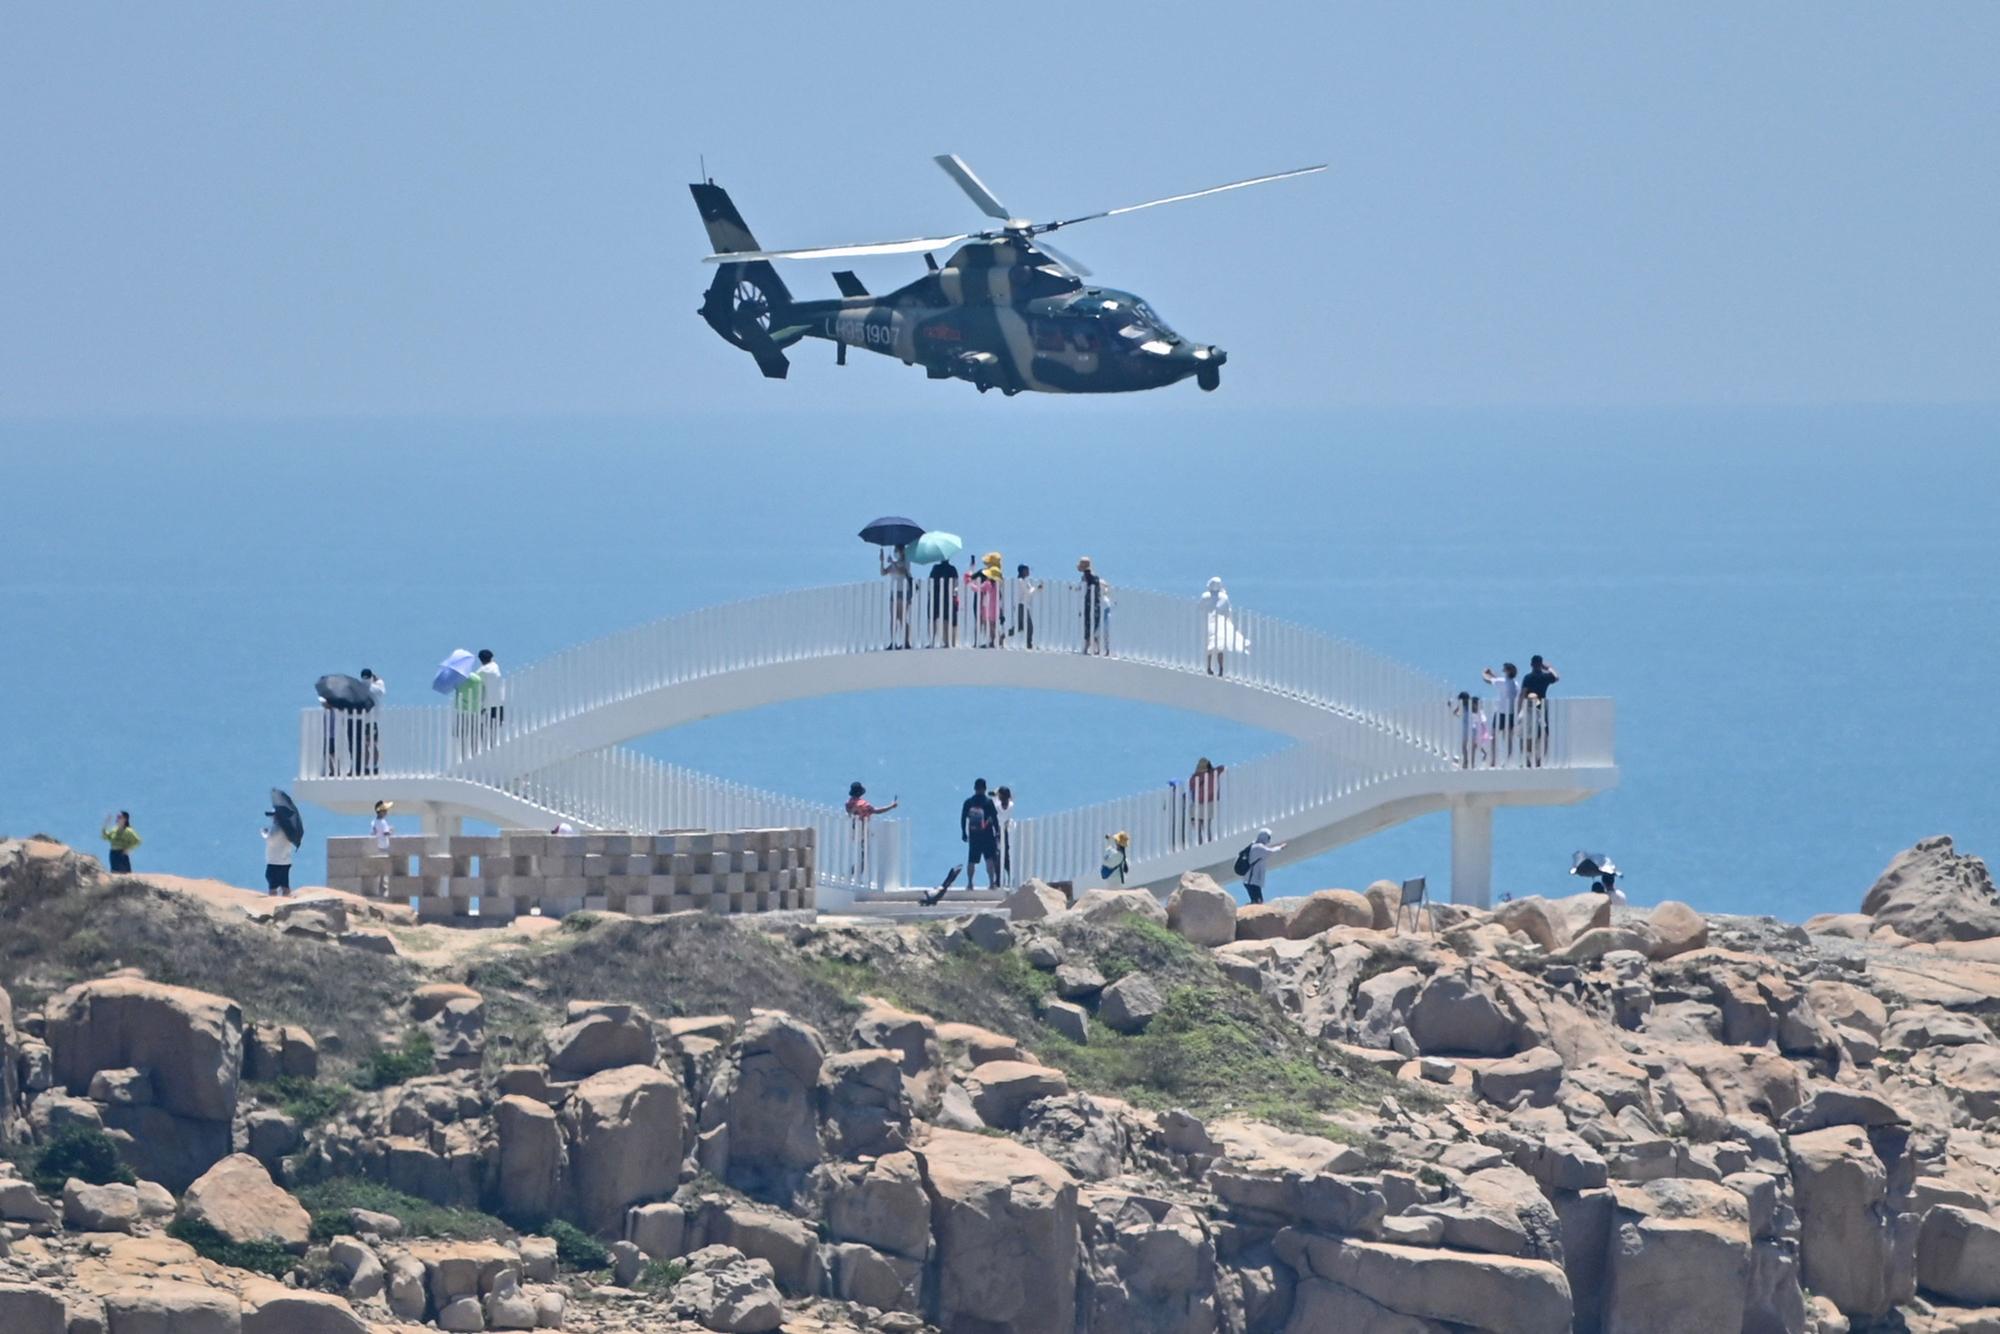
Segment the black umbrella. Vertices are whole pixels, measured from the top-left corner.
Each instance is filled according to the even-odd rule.
[[[861,530],[859,535],[864,542],[883,547],[907,546],[913,544],[926,530],[920,525],[907,518],[898,516],[889,516],[876,519]]]
[[[287,792],[274,788],[269,791],[272,809],[265,813],[272,818],[294,846],[302,847],[304,828],[302,819],[294,801]]]
[[[337,708],[361,711],[372,709],[375,703],[375,696],[368,684],[354,677],[341,674],[332,674],[320,677],[315,686],[318,696]]]

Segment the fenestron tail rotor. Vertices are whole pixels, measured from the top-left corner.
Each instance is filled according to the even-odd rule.
[[[970,239],[997,239],[1008,236],[1029,239],[1076,224],[1325,171],[1325,163],[1254,177],[1189,192],[1047,222],[1037,222],[1015,217],[960,157],[952,153],[934,158],[983,213],[1006,224],[1002,229],[892,241],[774,250],[757,250],[708,255],[705,262],[721,263],[786,259],[826,259],[914,253],[936,250]],[[1090,269],[1039,242],[1036,248],[1078,276],[1088,276]]]

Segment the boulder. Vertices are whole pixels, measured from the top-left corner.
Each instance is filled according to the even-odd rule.
[[[1167,916],[1165,908],[1150,891],[1143,889],[1125,889],[1095,888],[1078,895],[1070,912],[1076,919],[1106,924],[1120,922],[1126,914],[1132,914],[1164,926]]]
[[[1068,911],[1068,899],[1061,893],[1040,880],[1031,878],[1007,897],[1001,906],[1012,921],[1028,921],[1041,920]]]
[[[1486,976],[1474,977],[1467,969],[1436,973],[1423,988],[1410,1008],[1407,1026],[1419,1049],[1427,1054],[1495,1056],[1510,1055],[1518,1048],[1519,1026],[1515,1015]]]
[[[652,1020],[645,1010],[635,1006],[597,1002],[570,1002],[566,1024],[548,1036],[546,1064],[553,1079],[578,1080],[608,1069],[629,1065],[652,1066],[658,1055]]]
[[[129,1185],[116,1184],[94,1185],[72,1178],[65,1185],[63,1192],[63,1223],[71,1229],[88,1232],[132,1232],[142,1218],[136,1189]]]
[[[1603,1311],[1604,1334],[1701,1334],[1744,1329],[1749,1296],[1751,1237],[1744,1198],[1731,1188],[1704,1181],[1668,1178],[1614,1189],[1617,1209],[1608,1255]]]
[[[494,1103],[493,1120],[496,1150],[491,1160],[491,1193],[503,1217],[537,1221],[557,1214],[563,1201],[566,1163],[562,1125],[555,1111],[542,1101],[510,1094]]]
[[[1124,976],[1104,990],[1099,998],[1098,1019],[1119,1033],[1132,1034],[1143,1032],[1165,1007],[1165,999],[1156,983],[1146,974],[1135,972]]]
[[[45,1289],[12,1282],[0,1282],[0,1329],[12,1334],[65,1334],[68,1327],[67,1305],[63,1297]]]
[[[1578,934],[1565,946],[1549,956],[1556,962],[1576,964],[1594,962],[1618,951],[1632,951],[1651,958],[1659,945],[1649,925],[1635,923],[1626,925],[1592,928]]]
[[[1569,1285],[1561,1267],[1547,1261],[1302,1234],[1301,1253],[1310,1275],[1343,1287],[1398,1315],[1500,1334],[1550,1334],[1571,1329],[1572,1305]]]
[[[375,1252],[356,1237],[343,1236],[335,1238],[329,1246],[328,1257],[350,1301],[365,1301],[381,1295],[386,1285],[386,1272]]]
[[[1926,838],[1894,859],[1866,894],[1860,910],[1908,939],[1920,941],[1976,940],[2000,936],[2000,901],[1987,866],[1979,857],[1957,854],[1949,837]]]
[[[120,1156],[139,1177],[160,1182],[174,1191],[183,1191],[200,1175],[232,1152],[232,1126],[229,1120],[216,1121],[178,1116],[159,1106],[104,1106],[100,1107],[103,1126],[120,1140]]]
[[[1358,984],[1355,990],[1352,1008],[1352,1031],[1355,1041],[1370,1048],[1388,1049],[1394,1032],[1405,1024],[1408,1011],[1424,979],[1416,967],[1405,966],[1378,973]]]
[[[1105,978],[1096,967],[1088,963],[1066,962],[1055,968],[1053,981],[1057,996],[1067,1001],[1087,1001],[1102,992],[1106,984]]]
[[[264,1165],[249,1154],[234,1154],[225,1158],[187,1188],[180,1206],[181,1217],[209,1226],[235,1244],[274,1243],[302,1254],[310,1237],[310,1217],[296,1199],[274,1183]]]
[[[1052,999],[1043,1003],[1042,1020],[1050,1029],[1069,1042],[1079,1045],[1086,1045],[1089,1040],[1089,1014],[1082,1006],[1066,1000]]]
[[[680,1256],[685,1248],[687,1214],[679,1204],[661,1202],[637,1206],[628,1211],[623,1238],[638,1248],[650,1260],[667,1260]]]
[[[937,1040],[952,1056],[954,1063],[977,1065],[992,1061],[1025,1059],[1017,1039],[973,1024],[952,1022],[936,1025]]]
[[[1307,896],[1286,924],[1285,935],[1291,939],[1305,939],[1337,927],[1372,928],[1374,923],[1374,907],[1365,896],[1347,889],[1325,889]]]
[[[822,1126],[828,1149],[836,1155],[850,1158],[893,1151],[904,1147],[910,1130],[911,1110],[896,1054],[883,1050],[861,1049],[829,1056],[821,1066],[818,1089]]]
[[[671,1292],[673,1308],[699,1322],[704,1328],[726,1334],[766,1334],[783,1326],[785,1313],[782,1298],[773,1280],[770,1264],[739,1258],[732,1261],[699,1269],[684,1276]]]
[[[0,1222],[23,1222],[35,1227],[54,1225],[58,1220],[57,1214],[29,1183],[0,1176]]]
[[[855,1021],[851,1035],[853,1045],[890,1050],[897,1055],[902,1073],[908,1077],[921,1077],[939,1064],[936,1023],[930,1017],[905,1011],[880,1001],[869,999]]]
[[[1227,944],[1235,939],[1237,907],[1234,898],[1202,872],[1184,873],[1167,904],[1167,925],[1193,943],[1205,946]]]
[[[937,1129],[918,1150],[929,1185],[936,1260],[933,1321],[943,1329],[977,1329],[986,1334],[1041,1334],[1073,1327],[1079,1242],[1076,1181],[1061,1167],[1036,1151],[1008,1140]]]
[[[1393,929],[1396,923],[1396,915],[1401,903],[1402,890],[1398,882],[1387,880],[1378,880],[1370,884],[1364,893],[1370,903],[1373,914],[1372,929],[1385,931]]]
[[[245,1033],[243,1078],[268,1082],[280,1078],[315,1079],[318,1073],[318,1043],[306,1029],[294,1025],[256,1024]]]
[[[873,1307],[879,1310],[915,1313],[921,1306],[922,1263],[916,1261],[887,1255],[860,1243],[834,1243],[829,1248],[834,1295],[842,1300]]]
[[[1903,1214],[1889,1195],[1889,1173],[1862,1127],[1840,1126],[1789,1136],[1788,1149],[1794,1189],[1794,1206],[1800,1218],[1802,1275],[1805,1286],[1830,1300],[1849,1318],[1875,1319],[1909,1300],[1914,1291],[1917,1230],[1915,1216]]]
[[[370,1334],[372,1323],[361,1318],[346,1301],[332,1294],[293,1290],[275,1282],[259,1281],[245,1285],[242,1295],[244,1307],[241,1317],[241,1334]]]
[[[754,1193],[778,1189],[820,1161],[816,1090],[826,1047],[814,1028],[779,1011],[758,1011],[746,1025],[731,1048],[731,1059],[718,1071],[702,1104],[701,1129],[706,1132],[728,1125],[728,1181]]]
[[[12,1003],[4,987],[0,987],[0,1146],[10,1142],[17,1136],[16,1115],[20,1093],[17,1076],[22,1064],[20,1043],[14,1024]]]
[[[678,1185],[682,1155],[683,1106],[680,1085],[666,1074],[646,1066],[628,1065],[592,1075],[574,1088],[562,1111],[578,1221],[591,1232],[616,1234],[631,1203],[670,1195]]]
[[[1662,960],[1707,947],[1709,934],[1706,919],[1686,904],[1678,901],[1666,900],[1657,905],[1648,916],[1646,923],[1655,937],[1655,944],[1649,958]]]
[[[110,1334],[242,1334],[241,1300],[233,1292],[187,1282],[169,1281],[118,1288],[104,1294],[101,1299]]]
[[[1538,1047],[1473,1069],[1474,1084],[1481,1097],[1502,1107],[1512,1107],[1525,1093],[1531,1106],[1547,1106],[1553,1103],[1563,1078],[1564,1061],[1552,1048]]]
[[[1061,1071],[1039,1065],[1015,1061],[997,1061],[977,1065],[963,1079],[976,1112],[986,1125],[1005,1130],[1019,1130],[1026,1107],[1037,1099],[1067,1094],[1069,1087],[1067,1078]]]
[[[1015,942],[1015,935],[1006,913],[999,911],[981,911],[971,915],[958,928],[965,941],[988,953],[1000,953],[1012,948]]]
[[[929,1254],[931,1205],[915,1155],[908,1151],[884,1155],[873,1163],[851,1170],[834,1180],[828,1196],[827,1217],[828,1234],[833,1240],[861,1243],[887,1254],[921,1261]]]
[[[46,1010],[46,1034],[52,1053],[55,1077],[73,1096],[85,1093],[97,1071],[130,1068],[150,1070],[157,1104],[168,1113],[196,1120],[228,1123],[234,1113],[243,1057],[243,1023],[241,1011],[232,1000],[186,988],[166,986],[130,977],[113,977],[76,986],[51,999]]]
[[[1285,938],[1292,915],[1304,900],[1297,898],[1284,898],[1260,904],[1247,905],[1238,909],[1235,920],[1237,941]]]
[[[1965,1305],[2000,1305],[2000,1221],[1988,1213],[1950,1205],[1933,1206],[1923,1218],[1917,1248],[1918,1283],[1925,1292]]]
[[[1528,939],[1550,955],[1563,950],[1577,936],[1591,929],[1608,927],[1611,921],[1609,899],[1603,895],[1584,893],[1551,900],[1538,895],[1502,902],[1493,909],[1491,920],[1510,932]]]

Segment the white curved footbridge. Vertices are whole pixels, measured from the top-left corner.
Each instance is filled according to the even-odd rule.
[[[422,812],[427,831],[452,832],[465,817],[510,827],[648,830],[809,826],[817,829],[821,906],[840,907],[858,893],[913,887],[908,826],[885,818],[860,829],[840,807],[766,793],[671,766],[627,748],[628,741],[688,722],[796,699],[878,689],[1005,686],[1113,696],[1201,712],[1294,737],[1299,744],[1269,758],[1228,766],[1211,805],[1200,807],[1172,786],[1009,825],[1012,875],[1096,885],[1105,836],[1121,829],[1131,834],[1129,883],[1164,890],[1191,869],[1228,881],[1237,852],[1264,826],[1287,845],[1276,861],[1294,862],[1424,813],[1451,813],[1451,898],[1480,905],[1490,898],[1491,816],[1496,806],[1573,803],[1616,784],[1610,699],[1557,699],[1518,720],[1512,746],[1463,764],[1464,727],[1445,682],[1314,630],[1246,611],[1218,623],[1194,600],[1119,589],[1101,606],[1076,585],[1047,584],[1028,600],[1032,645],[1011,583],[998,600],[998,618],[982,619],[969,591],[918,578],[902,596],[885,581],[789,592],[675,616],[568,650],[507,676],[502,697],[469,714],[450,704],[382,709],[362,715],[305,710],[296,795],[332,810],[363,815],[381,798]]]

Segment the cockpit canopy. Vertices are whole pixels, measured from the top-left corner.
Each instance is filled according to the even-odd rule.
[[[1106,288],[1088,288],[1069,304],[1073,311],[1098,317],[1107,327],[1107,332],[1135,344],[1164,343],[1171,347],[1182,340],[1143,299],[1129,293]]]

